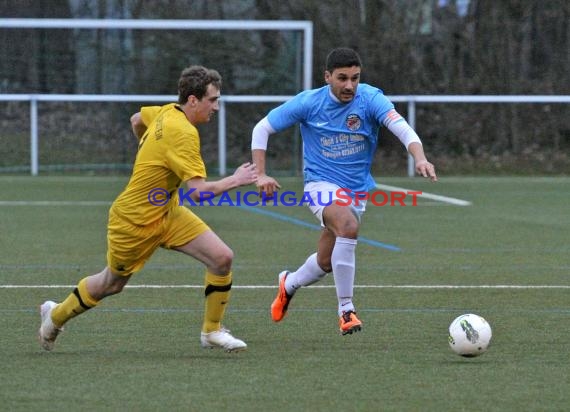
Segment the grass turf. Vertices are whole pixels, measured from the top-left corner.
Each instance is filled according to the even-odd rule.
[[[231,207],[206,207],[196,210],[235,251],[234,289],[225,324],[250,345],[246,353],[230,354],[198,347],[203,301],[203,267],[179,253],[159,250],[123,293],[105,300],[100,307],[68,323],[53,353],[41,353],[35,337],[39,318],[36,307],[45,299],[62,300],[81,277],[99,271],[105,264],[105,227],[108,205],[127,182],[125,178],[45,177],[0,177],[0,308],[3,329],[0,384],[0,399],[5,410],[133,410],[332,411],[565,410],[569,402],[570,305],[567,200],[570,187],[569,178],[444,178],[435,186],[416,179],[382,179],[382,183],[470,200],[473,206],[462,207],[421,199],[417,207],[368,207],[360,236],[401,248],[395,251],[363,243],[359,244],[355,301],[365,329],[356,335],[341,337],[337,332],[336,299],[331,277],[297,294],[283,323],[273,324],[267,309],[275,294],[276,274],[283,268],[295,269],[315,246],[317,230]],[[454,355],[447,345],[447,326],[457,315],[467,312],[480,313],[492,324],[494,336],[489,352],[480,357],[468,360]],[[305,207],[271,207],[272,213],[316,224]],[[284,187],[300,190],[300,182],[283,178]],[[152,289],[141,287],[148,285],[193,286]],[[101,201],[80,206],[75,201]],[[53,204],[36,201],[70,201]]]

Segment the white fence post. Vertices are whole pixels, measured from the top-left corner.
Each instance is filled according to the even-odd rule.
[[[218,152],[219,176],[225,176],[227,172],[227,148],[226,141],[227,143],[226,130],[226,108],[225,103],[222,99],[219,104],[218,125]]]
[[[38,146],[39,142],[38,133],[38,101],[35,96],[31,96],[30,99],[30,154],[31,176],[38,176],[39,164],[39,153]]]
[[[410,100],[408,102],[408,122],[411,128],[415,130],[416,124],[416,108],[414,98],[410,96]],[[407,167],[408,177],[415,177],[415,163],[413,157],[408,153],[408,160]]]

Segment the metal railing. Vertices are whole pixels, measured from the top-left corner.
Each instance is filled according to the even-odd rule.
[[[38,126],[38,106],[40,102],[144,102],[164,103],[177,101],[177,96],[165,95],[86,95],[64,94],[0,94],[0,101],[28,101],[30,105],[30,167],[31,175],[37,175],[39,170],[39,146],[40,132]],[[518,103],[570,103],[570,95],[396,95],[387,97],[394,103],[407,103],[407,120],[412,128],[416,129],[416,105],[431,103]],[[221,96],[218,119],[218,150],[219,172],[223,177],[227,172],[226,103],[282,103],[293,96],[277,95],[231,95]],[[408,156],[407,174],[411,177],[415,175],[413,158]]]

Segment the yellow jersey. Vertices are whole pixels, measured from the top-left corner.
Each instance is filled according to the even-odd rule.
[[[200,151],[200,140],[198,131],[195,126],[190,123],[182,109],[175,102],[162,106],[149,106],[141,108],[141,118],[147,129],[140,140],[139,147],[130,181],[122,193],[117,197],[112,206],[113,212],[133,224],[142,226],[150,224],[161,218],[168,213],[171,208],[179,206],[178,188],[182,182],[197,177],[206,178],[206,170]],[[159,205],[151,197],[158,192],[169,198],[169,201]]]

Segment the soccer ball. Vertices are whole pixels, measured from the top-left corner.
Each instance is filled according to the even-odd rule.
[[[449,344],[452,350],[458,355],[466,357],[475,357],[485,353],[488,348],[492,335],[491,325],[481,316],[474,314],[464,314],[453,320],[449,327]]]

